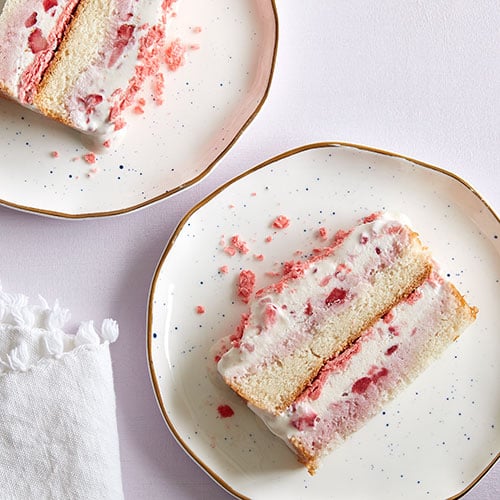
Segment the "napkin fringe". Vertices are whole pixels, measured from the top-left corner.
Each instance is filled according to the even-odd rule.
[[[43,297],[39,296],[40,305],[30,305],[28,297],[21,294],[10,294],[3,291],[0,283],[0,332],[11,330],[19,333],[17,343],[6,352],[0,352],[0,376],[13,372],[25,372],[42,362],[57,359],[72,352],[90,345],[97,345],[115,342],[119,334],[119,328],[116,321],[108,318],[103,320],[99,332],[95,327],[93,321],[82,321],[74,335],[63,331],[64,326],[70,319],[70,311],[61,307],[57,299],[51,308],[48,303]]]

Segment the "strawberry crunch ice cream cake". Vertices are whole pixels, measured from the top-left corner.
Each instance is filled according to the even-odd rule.
[[[412,380],[474,321],[477,309],[469,306],[455,288],[441,277],[429,252],[405,220],[385,214],[373,214],[349,231],[338,231],[331,244],[304,261],[286,263],[281,280],[256,292],[249,301],[249,307],[235,333],[224,340],[216,358],[218,371],[229,386],[247,401],[249,406],[275,434],[284,440],[313,475],[321,457],[352,434]]]
[[[0,91],[5,95],[48,116],[85,133],[108,136],[125,126],[123,113],[133,102],[138,91],[150,80],[154,97],[160,101],[164,83],[160,66],[166,50],[166,30],[169,19],[174,15],[173,6],[176,0],[27,0],[6,0],[0,18]]]

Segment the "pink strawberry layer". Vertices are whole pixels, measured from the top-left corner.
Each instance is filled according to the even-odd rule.
[[[56,50],[58,45],[76,7],[78,0],[29,0],[16,7],[15,12],[3,13],[0,29],[0,81],[9,94],[24,104],[31,104],[37,87]]]
[[[349,231],[338,231],[331,245],[317,251],[315,255],[305,261],[289,262],[284,265],[284,276],[280,281],[256,292],[250,303],[250,311],[244,314],[234,334],[222,342],[222,346],[216,357],[220,373],[226,378],[243,376],[257,371],[259,367],[277,358],[283,358],[311,341],[315,330],[331,315],[347,309],[356,297],[370,292],[372,279],[377,272],[394,264],[408,245],[411,232],[406,225],[389,217],[374,215],[364,220],[362,224]]]
[[[383,404],[389,400],[398,388],[410,382],[419,366],[419,357],[425,350],[426,344],[434,337],[442,322],[447,320],[454,311],[456,300],[452,288],[434,273],[426,282],[360,337],[358,341],[340,355],[326,363],[314,381],[285,412],[277,416],[252,408],[264,421],[273,432],[288,442],[297,443],[306,455],[313,457],[338,444],[379,411]]]

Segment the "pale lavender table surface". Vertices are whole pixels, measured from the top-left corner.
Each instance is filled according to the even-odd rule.
[[[214,171],[197,186],[143,210],[120,217],[77,221],[51,219],[0,207],[0,279],[5,290],[59,300],[71,310],[75,323],[82,319],[100,320],[110,316],[120,321],[121,339],[112,346],[121,450],[124,492],[127,499],[225,499],[231,497],[192,462],[171,436],[156,405],[148,374],[145,347],[147,298],[151,279],[162,251],[179,220],[189,208],[222,183],[258,163],[281,152],[306,143],[335,140],[362,144],[396,152],[445,168],[468,180],[489,202],[498,213],[500,209],[500,30],[500,12],[497,1],[465,2],[435,2],[361,1],[357,2],[278,0],[280,43],[273,84],[267,101],[258,116]],[[468,500],[500,498],[500,465],[495,466],[464,498]]]

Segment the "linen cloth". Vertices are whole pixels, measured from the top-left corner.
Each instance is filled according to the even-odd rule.
[[[0,499],[66,499],[123,499],[113,381],[109,344],[118,338],[118,324],[112,319],[104,319],[99,334],[91,321],[82,322],[74,336],[62,330],[69,319],[69,312],[56,302],[52,307],[41,297],[38,304],[31,305],[27,297],[20,294],[7,294],[0,288]]]

